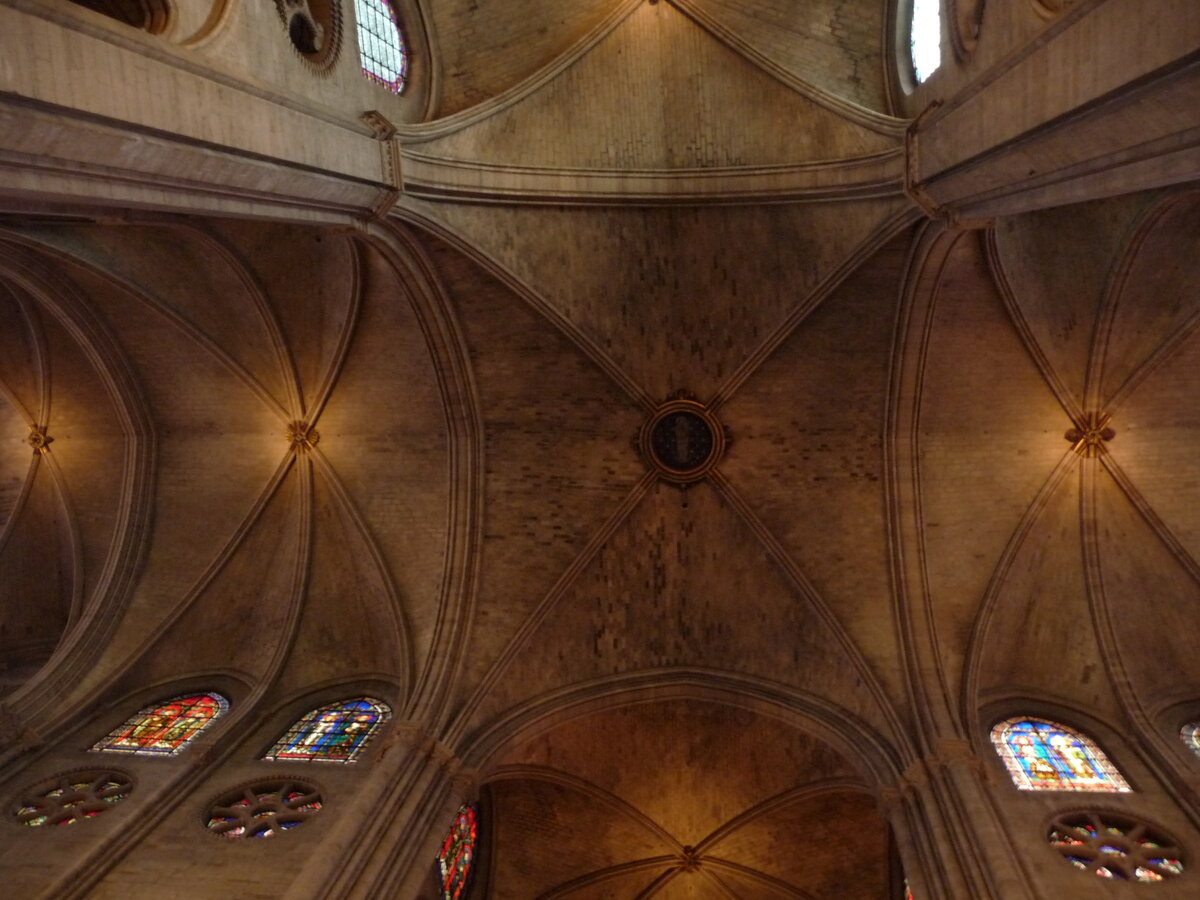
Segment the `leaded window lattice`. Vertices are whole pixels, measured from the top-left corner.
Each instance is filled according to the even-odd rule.
[[[18,801],[14,816],[20,824],[30,827],[71,824],[98,816],[126,798],[133,789],[129,776],[111,771],[86,771],[67,774],[25,792]]]
[[[368,697],[361,697],[338,702],[309,711],[291,726],[263,758],[269,760],[319,761],[343,763],[354,763],[379,728],[390,718],[390,708],[383,701]]]
[[[213,805],[207,816],[206,827],[212,832],[230,840],[271,837],[300,826],[323,808],[323,797],[314,786],[299,781],[278,781],[250,785],[228,795]]]
[[[408,73],[408,51],[390,0],[355,0],[357,28],[361,67],[364,76],[392,92],[399,94],[404,90]]]
[[[139,711],[95,744],[91,749],[95,751],[122,752],[146,755],[173,755],[179,753],[229,708],[229,703],[222,695],[212,693],[179,696]]]
[[[466,805],[461,808],[444,842],[438,857],[438,862],[443,900],[462,900],[469,883],[475,856],[478,836],[478,815],[474,806]]]
[[[991,740],[1016,786],[1022,790],[1081,791],[1091,792],[1129,792],[1131,788],[1103,751],[1085,735],[1051,721],[1034,718],[1015,718],[997,724],[992,730]]]
[[[1151,883],[1163,881],[1182,874],[1183,866],[1180,850],[1173,840],[1146,823],[1115,814],[1090,812],[1060,816],[1054,821],[1047,840],[1065,859],[1077,868],[1105,879]]]

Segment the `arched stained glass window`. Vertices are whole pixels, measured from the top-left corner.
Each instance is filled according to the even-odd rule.
[[[293,724],[263,758],[269,760],[295,760],[351,763],[356,760],[380,726],[390,717],[390,708],[382,701],[367,697],[362,697],[339,702],[310,711]]]
[[[478,832],[478,816],[475,807],[468,805],[461,808],[444,842],[438,858],[443,900],[460,900],[464,897],[471,873],[475,855]]]
[[[1181,730],[1180,735],[1186,746],[1194,753],[1200,756],[1200,721],[1186,723]]]
[[[912,0],[912,17],[910,25],[910,50],[914,74],[917,82],[921,83],[928,79],[941,65],[942,52],[941,47],[942,30],[941,23],[941,0]]]
[[[1015,718],[997,724],[990,733],[993,745],[1004,762],[1015,785],[1022,790],[1039,790],[1105,792],[1130,792],[1129,785],[1096,744],[1086,736],[1053,722],[1034,718]]]
[[[94,751],[124,752],[148,755],[172,755],[180,752],[218,717],[228,710],[230,703],[222,696],[213,692],[180,696],[141,710],[90,748]]]
[[[408,55],[406,45],[390,0],[355,0],[355,6],[361,67],[364,76],[394,93],[401,93],[405,87],[408,71]]]

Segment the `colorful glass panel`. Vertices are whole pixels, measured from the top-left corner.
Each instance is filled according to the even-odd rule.
[[[475,854],[478,834],[478,818],[476,809],[469,805],[461,808],[444,842],[438,857],[439,869],[442,887],[443,900],[461,900],[465,895],[465,891],[469,881]]]
[[[140,711],[93,746],[92,751],[126,752],[147,755],[174,755],[181,751],[217,718],[229,709],[229,703],[223,696],[213,693],[180,696]]]
[[[320,793],[314,786],[293,782],[255,785],[248,787],[212,807],[206,822],[206,828],[227,839],[260,838],[270,837],[298,827],[322,809],[323,803]]]
[[[263,758],[269,760],[295,760],[351,763],[356,760],[380,726],[390,717],[390,708],[380,700],[364,697],[339,702],[310,711],[292,725]]]
[[[50,788],[43,787],[19,801],[16,811],[16,820],[29,828],[47,825],[66,825],[96,817],[113,805],[125,799],[133,788],[129,778],[119,773],[107,772],[85,772],[60,777]]]
[[[1070,864],[1084,871],[1089,871],[1101,878],[1149,883],[1162,881],[1183,873],[1183,863],[1175,857],[1180,853],[1167,836],[1146,823],[1106,812],[1072,814],[1058,818],[1049,831],[1048,841]]]
[[[1186,746],[1193,752],[1200,756],[1200,722],[1191,722],[1184,725],[1181,730],[1180,735]]]
[[[996,725],[991,734],[993,745],[1004,762],[1015,785],[1022,790],[1088,791],[1095,792],[1130,792],[1130,786],[1094,742],[1082,735],[1050,721],[1030,718],[1008,720]]]
[[[926,81],[941,64],[941,0],[912,0],[912,17],[910,29],[910,50],[914,74],[918,84]]]
[[[364,76],[394,93],[402,93],[406,83],[408,67],[408,54],[392,4],[387,0],[355,0],[357,28],[361,68]]]

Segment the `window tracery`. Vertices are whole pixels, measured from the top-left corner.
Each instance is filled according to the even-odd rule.
[[[991,739],[997,753],[1004,762],[1015,785],[1022,790],[1090,791],[1097,792],[1127,792],[1131,790],[1127,782],[1099,747],[1085,735],[1048,720],[1021,717],[1007,720],[996,725],[992,730]]]
[[[213,692],[179,696],[154,706],[143,708],[91,747],[92,751],[125,752],[146,755],[174,755],[180,752],[229,708],[229,702],[222,696]]]
[[[367,697],[360,697],[328,705],[309,711],[291,726],[263,758],[269,760],[292,760],[352,763],[357,759],[375,733],[390,717],[390,708],[382,701]]]
[[[311,785],[295,781],[283,781],[250,785],[226,796],[212,806],[207,817],[206,826],[210,831],[227,839],[260,838],[270,837],[300,826],[323,808],[323,799],[318,789]]]
[[[1143,822],[1107,813],[1082,813],[1060,817],[1054,821],[1048,837],[1049,843],[1077,868],[1106,879],[1145,882],[1159,882],[1182,874],[1183,868],[1180,851],[1173,840]]]
[[[357,31],[361,66],[364,76],[397,95],[404,90],[408,73],[408,51],[393,7],[389,0],[355,0]]]
[[[443,900],[462,900],[470,878],[475,855],[478,832],[478,815],[474,806],[465,805],[460,810],[444,842],[438,857],[438,862]]]
[[[65,825],[96,817],[127,797],[132,789],[131,779],[124,774],[110,771],[85,771],[63,775],[51,782],[45,782],[22,795],[15,811],[15,819],[24,826]]]

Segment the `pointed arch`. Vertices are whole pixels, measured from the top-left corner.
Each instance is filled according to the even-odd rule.
[[[1042,790],[1120,793],[1132,791],[1127,781],[1093,740],[1082,733],[1052,721],[1028,717],[1017,717],[1000,722],[991,730],[991,740],[1017,788],[1021,790]]]
[[[293,723],[264,756],[266,760],[323,761],[347,764],[355,762],[373,737],[391,716],[391,708],[383,701],[369,697],[358,697],[337,702],[311,710]]]
[[[229,709],[229,702],[224,696],[212,692],[181,695],[142,709],[95,744],[91,751],[125,752],[146,755],[176,755],[181,751]]]

